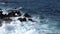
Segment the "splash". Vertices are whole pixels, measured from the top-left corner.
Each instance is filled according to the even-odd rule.
[[[24,18],[23,17],[23,14],[25,13],[21,12],[23,13],[22,16],[16,17],[12,17],[11,19],[15,20],[13,21],[9,24],[7,24],[3,23],[2,27],[0,27],[0,34],[54,34],[59,34],[59,32],[57,33],[57,31],[53,29],[56,29],[54,27],[50,28],[49,27],[50,24],[46,22],[49,22],[51,20],[49,19],[44,18],[46,19],[40,19],[40,17],[35,15],[34,15],[30,18],[32,19],[36,22],[33,22],[28,20],[25,22],[21,22],[18,20],[16,20],[20,17]],[[42,24],[43,23],[45,24]]]

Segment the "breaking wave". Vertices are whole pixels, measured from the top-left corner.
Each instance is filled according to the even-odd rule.
[[[53,24],[50,23],[52,21],[50,21],[50,18],[44,18],[44,19],[40,19],[40,15],[37,16],[36,15],[33,15],[31,18],[31,19],[33,19],[35,22],[33,22],[28,20],[26,22],[20,22],[19,20],[16,19],[20,17],[23,17],[23,15],[24,13],[21,11],[22,12],[22,16],[19,16],[19,17],[12,17],[11,19],[13,19],[14,21],[11,22],[11,24],[5,24],[5,23],[3,23],[2,27],[0,27],[0,34],[60,34],[59,31],[58,31],[55,29],[55,26],[53,26]],[[3,22],[5,22],[3,21]],[[48,23],[49,22],[49,23]],[[55,24],[54,25],[55,25]]]

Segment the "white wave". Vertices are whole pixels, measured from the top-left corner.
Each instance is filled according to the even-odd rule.
[[[49,28],[48,28],[49,24],[42,24],[40,23],[41,19],[39,19],[39,16],[38,17],[37,16],[34,16],[32,18],[35,22],[32,22],[28,20],[26,22],[20,22],[19,20],[17,20],[19,17],[12,17],[11,19],[16,20],[11,22],[11,24],[3,24],[3,26],[2,27],[0,27],[0,34],[48,34],[48,33],[53,33],[53,31],[52,30],[49,30]],[[22,16],[19,16],[23,18],[23,15]],[[24,13],[23,13],[24,14]]]

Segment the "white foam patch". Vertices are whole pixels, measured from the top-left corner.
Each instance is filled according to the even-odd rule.
[[[24,34],[38,34],[38,32],[34,29],[32,29],[28,31]]]

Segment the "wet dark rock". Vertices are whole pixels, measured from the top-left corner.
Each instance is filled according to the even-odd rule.
[[[25,12],[24,17],[30,18],[28,17],[32,17],[27,13],[26,14]]]
[[[31,19],[27,19],[30,21],[35,22]]]
[[[26,21],[26,18],[19,18],[17,19],[21,21],[21,22]]]

